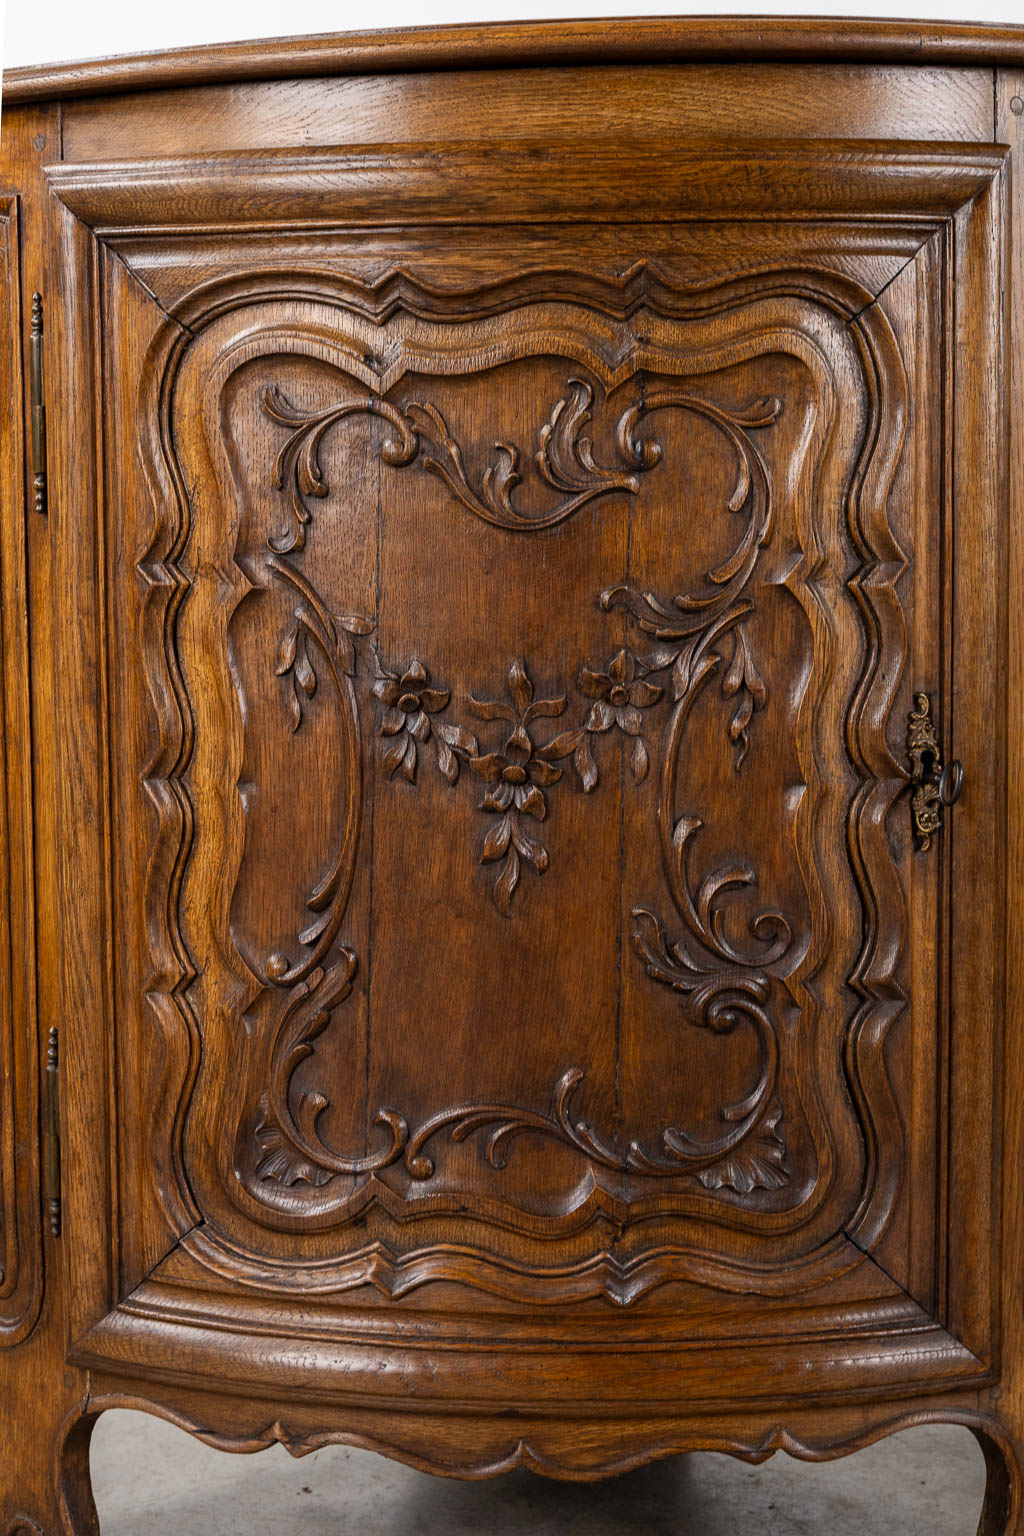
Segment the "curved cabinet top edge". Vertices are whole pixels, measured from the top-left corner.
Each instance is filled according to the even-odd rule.
[[[894,63],[1003,67],[1024,66],[1024,26],[1012,25],[716,16],[698,17],[456,25],[358,32],[218,44],[75,62],[16,68],[3,72],[4,105],[89,95],[267,79],[516,67],[731,61]]]

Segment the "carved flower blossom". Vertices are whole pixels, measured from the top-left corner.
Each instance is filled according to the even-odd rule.
[[[642,722],[641,711],[655,704],[662,698],[663,689],[649,683],[639,676],[636,659],[631,652],[623,648],[616,655],[603,673],[584,669],[580,675],[580,689],[588,697],[594,699],[585,727],[588,732],[604,732],[616,726],[625,734],[635,739],[631,760],[632,771],[638,783],[645,777],[649,761],[646,747],[640,735]]]
[[[381,670],[373,686],[373,693],[384,705],[379,735],[396,738],[383,757],[389,777],[399,769],[408,782],[414,783],[417,763],[417,745],[434,739],[439,768],[451,784],[459,777],[456,751],[468,756],[477,752],[476,738],[460,727],[430,720],[429,716],[443,712],[450,700],[450,691],[429,687],[429,673],[415,657],[401,676]]]
[[[504,861],[494,889],[494,901],[506,917],[520,874],[520,854],[541,874],[549,867],[547,849],[523,829],[521,816],[529,815],[541,822],[548,813],[544,790],[561,779],[563,770],[551,761],[571,754],[579,733],[567,732],[540,746],[533,741],[529,728],[537,718],[559,716],[568,705],[565,697],[534,700],[532,684],[522,661],[517,659],[509,671],[509,691],[513,702],[469,700],[472,708],[481,718],[506,720],[512,727],[502,750],[468,758],[470,769],[490,785],[481,802],[481,808],[500,816],[486,835],[480,862]]]

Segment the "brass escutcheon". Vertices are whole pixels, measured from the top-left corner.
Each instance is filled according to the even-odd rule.
[[[932,835],[941,829],[943,808],[952,806],[960,796],[963,786],[964,772],[961,760],[953,759],[943,767],[940,748],[931,716],[929,695],[921,691],[915,695],[915,706],[908,716],[907,743],[912,790],[911,809],[916,845],[920,852],[930,849]]]

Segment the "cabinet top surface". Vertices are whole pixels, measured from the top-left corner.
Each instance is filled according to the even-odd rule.
[[[416,71],[613,63],[774,60],[1008,66],[1024,65],[1024,26],[896,21],[724,16],[459,25],[372,31],[230,43],[8,70],[3,77],[4,105],[56,98],[234,81]]]

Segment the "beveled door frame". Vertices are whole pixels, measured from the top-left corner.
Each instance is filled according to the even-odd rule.
[[[1004,469],[1000,409],[1003,149],[999,147],[802,143],[769,148],[754,175],[747,145],[645,145],[609,150],[466,149],[220,157],[203,163],[160,161],[51,167],[53,254],[64,300],[53,323],[54,388],[69,404],[68,422],[50,464],[59,516],[55,579],[80,627],[58,639],[62,845],[69,878],[63,894],[65,1032],[69,1084],[67,1222],[75,1358],[99,1372],[98,1402],[129,1401],[131,1374],[166,1380],[165,1411],[173,1413],[174,1341],[192,1350],[192,1381],[238,1397],[223,1416],[226,1435],[252,1441],[294,1437],[307,1446],[327,1438],[371,1441],[428,1463],[428,1425],[394,1417],[401,1404],[359,1378],[374,1351],[320,1317],[321,1397],[379,1423],[380,1435],[344,1427],[317,1428],[316,1410],[296,1409],[296,1429],[263,1431],[264,1413],[241,1402],[258,1390],[283,1403],[300,1389],[287,1355],[266,1355],[262,1374],[237,1370],[238,1344],[259,1331],[257,1306],[246,1323],[229,1306],[217,1331],[205,1331],[170,1274],[162,1301],[156,1282],[120,1303],[114,1221],[102,1234],[94,1213],[114,1210],[113,1020],[107,935],[116,910],[109,854],[106,695],[113,661],[104,651],[104,465],[95,427],[101,415],[97,239],[113,249],[133,234],[275,231],[420,222],[601,219],[631,221],[736,215],[861,219],[884,225],[910,217],[945,236],[956,278],[948,344],[956,365],[953,495],[957,505],[990,509],[991,517],[963,518],[954,604],[956,643],[977,659],[967,697],[956,696],[956,731],[986,754],[973,797],[964,796],[953,854],[953,880],[968,878],[982,836],[1003,889],[1004,755],[1003,718],[1005,602],[980,603],[978,589],[1000,593]],[[969,1418],[975,1399],[961,1395],[997,1369],[994,1277],[999,1273],[995,1126],[976,1123],[975,1103],[997,1107],[1002,1014],[998,996],[980,1038],[969,1008],[1002,971],[1001,901],[993,899],[986,921],[992,941],[954,976],[951,1109],[949,1226],[958,1263],[951,1277],[943,1326],[918,1323],[916,1342],[866,1355],[846,1340],[845,1378],[834,1372],[821,1403],[852,1392],[866,1398],[860,1427],[847,1434],[851,1446],[924,1415],[894,1410],[887,1396],[945,1389],[956,1392],[934,1416]],[[496,1470],[516,1460],[541,1462],[566,1475],[592,1475],[662,1451],[712,1444],[756,1455],[769,1444],[790,1444],[803,1455],[822,1442],[813,1412],[788,1412],[784,1428],[770,1428],[756,1383],[766,1359],[755,1362],[750,1396],[713,1432],[665,1405],[666,1418],[628,1429],[624,1402],[588,1458],[567,1450],[557,1425],[536,1419],[534,1440],[496,1424],[481,1425],[458,1465],[468,1471]],[[465,1349],[448,1411],[491,1377],[494,1351]],[[688,1354],[669,1345],[660,1368],[673,1404],[691,1377]],[[792,1364],[830,1362],[835,1344],[793,1338]],[[612,1351],[593,1377],[594,1399],[613,1401]],[[179,331],[194,319],[188,302],[180,307]],[[521,1412],[540,1404],[526,1389]]]

